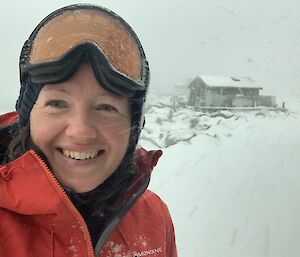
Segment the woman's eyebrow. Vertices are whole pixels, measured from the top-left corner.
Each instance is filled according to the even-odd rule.
[[[118,95],[114,95],[107,93],[102,93],[104,94],[100,94],[96,96],[97,98],[102,99],[106,99],[119,100],[123,99],[123,97]]]
[[[50,86],[51,87],[46,87],[43,89],[47,92],[57,92],[66,94],[70,95],[70,92],[66,90],[65,89],[60,87]]]

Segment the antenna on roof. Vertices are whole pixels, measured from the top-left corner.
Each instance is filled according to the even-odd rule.
[[[234,81],[240,81],[240,79],[236,77],[231,76],[231,79]]]

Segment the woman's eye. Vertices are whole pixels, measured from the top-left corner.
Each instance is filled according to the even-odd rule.
[[[47,102],[47,103],[46,105],[51,107],[58,108],[63,108],[67,107],[67,103],[61,100],[54,100]]]
[[[97,110],[106,111],[110,112],[113,111],[117,112],[117,110],[114,106],[107,104],[101,104],[97,106]]]

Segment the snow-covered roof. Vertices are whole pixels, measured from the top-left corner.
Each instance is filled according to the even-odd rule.
[[[256,82],[249,77],[231,77],[219,76],[203,75],[198,76],[200,77],[207,86],[212,87],[233,87],[252,88],[257,88],[262,89],[262,87],[258,85],[257,84]]]

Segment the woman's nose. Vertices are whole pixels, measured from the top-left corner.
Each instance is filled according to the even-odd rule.
[[[90,140],[94,140],[97,136],[98,130],[97,132],[97,128],[95,124],[95,119],[89,115],[89,114],[82,111],[78,112],[74,112],[69,118],[68,116],[68,121],[67,126],[65,131],[66,135],[72,138],[76,141],[84,143]]]

